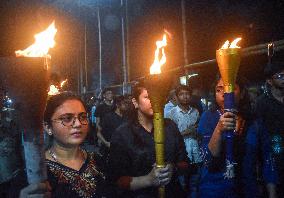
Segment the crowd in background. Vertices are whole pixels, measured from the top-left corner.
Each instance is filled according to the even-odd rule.
[[[48,168],[49,184],[43,184],[36,186],[32,186],[23,181],[21,185],[14,181],[21,173],[19,163],[15,163],[11,177],[5,177],[1,171],[1,197],[7,196],[11,192],[10,187],[17,189],[21,197],[29,197],[29,194],[45,194],[51,196],[47,192],[54,192],[56,196],[81,197],[157,197],[158,187],[166,186],[166,197],[284,197],[283,187],[284,159],[284,63],[277,62],[266,65],[265,72],[266,80],[263,87],[250,86],[246,79],[237,78],[235,92],[236,112],[225,112],[224,107],[224,87],[222,79],[218,76],[212,88],[213,98],[207,99],[205,104],[201,101],[200,91],[185,85],[179,85],[169,92],[164,111],[166,140],[165,149],[166,160],[167,164],[163,168],[155,166],[155,153],[153,135],[153,112],[147,90],[141,83],[132,88],[132,95],[114,95],[113,91],[107,88],[102,91],[100,99],[95,96],[84,101],[79,97],[65,93],[52,97],[48,103],[45,115],[45,130],[47,138],[53,137],[52,143],[47,149],[45,155]],[[234,179],[228,179],[226,171],[226,138],[224,134],[229,130],[234,130],[233,154],[235,165]],[[5,161],[8,155],[2,144],[7,135],[7,130],[14,131],[13,124],[7,125],[1,112],[0,154],[1,160]],[[71,129],[73,139],[69,140],[65,134],[68,127]],[[10,133],[11,145],[16,145],[14,134]],[[72,160],[66,160],[72,155]],[[0,165],[2,172],[4,167]]]

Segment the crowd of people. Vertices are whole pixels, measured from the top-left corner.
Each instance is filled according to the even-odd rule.
[[[280,62],[274,62],[267,65],[264,72],[266,77],[265,92],[258,97],[252,98],[249,92],[248,85],[245,79],[237,78],[234,94],[236,110],[230,113],[224,109],[224,85],[222,79],[218,77],[212,90],[214,97],[212,105],[209,109],[204,107],[199,98],[192,97],[192,91],[187,85],[180,85],[169,92],[168,102],[164,109],[165,155],[166,166],[162,167],[156,166],[153,118],[153,111],[147,89],[141,83],[133,87],[131,95],[121,96],[115,96],[110,88],[102,91],[103,100],[87,108],[83,100],[75,94],[70,92],[63,92],[49,98],[44,115],[44,130],[49,143],[46,148],[44,155],[47,169],[47,180],[40,183],[28,184],[24,168],[14,168],[13,177],[4,177],[4,166],[0,165],[1,197],[85,197],[130,197],[145,198],[158,197],[160,187],[165,187],[165,197],[215,197],[219,198],[260,197],[280,198],[284,196],[283,186],[284,180],[284,64]],[[234,131],[232,151],[234,162],[234,174],[229,179],[227,171],[228,163],[226,159],[227,144],[226,133],[230,130]],[[3,125],[3,119],[1,119],[0,143],[2,145],[7,129]],[[95,149],[90,150],[84,145],[88,134],[92,143]],[[0,148],[1,160],[5,162],[9,157],[4,153],[4,146]]]

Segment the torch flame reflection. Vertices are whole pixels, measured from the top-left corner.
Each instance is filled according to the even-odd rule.
[[[156,41],[156,47],[157,45],[155,52],[155,56],[154,61],[151,67],[150,68],[150,74],[160,74],[161,72],[161,66],[165,64],[166,62],[166,57],[164,49],[167,44],[167,38],[165,33],[163,36],[163,39],[159,41]],[[159,58],[160,52],[161,49],[162,56],[161,59]]]
[[[241,48],[237,45],[238,43],[242,38],[236,38],[235,40],[231,42],[231,45],[230,42],[228,40],[225,42],[221,48],[221,49],[236,48]]]
[[[48,53],[49,49],[54,47],[55,45],[55,43],[54,38],[57,31],[57,30],[55,27],[55,22],[53,21],[46,30],[37,34],[34,36],[35,40],[34,44],[33,44],[24,50],[21,50],[15,51],[16,55],[16,57],[50,57],[50,55]]]

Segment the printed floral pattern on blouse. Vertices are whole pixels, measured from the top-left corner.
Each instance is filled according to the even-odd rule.
[[[59,163],[48,160],[47,161],[47,166],[49,170],[53,175],[57,181],[57,184],[60,185],[69,186],[70,189],[78,195],[78,197],[86,198],[95,197],[97,187],[98,177],[100,177],[100,179],[104,177],[101,172],[99,172],[96,168],[95,160],[94,159],[93,155],[88,154],[88,158],[82,166],[80,170],[78,171],[65,166]]]

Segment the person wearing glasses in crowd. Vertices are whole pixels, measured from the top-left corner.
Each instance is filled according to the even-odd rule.
[[[284,62],[275,62],[271,61],[273,62],[269,64],[265,67],[264,73],[266,78],[266,92],[257,99],[256,104],[256,112],[258,116],[264,120],[265,124],[268,129],[271,141],[272,148],[273,152],[273,157],[275,161],[279,176],[279,180],[277,189],[278,193],[278,197],[284,197],[284,188],[283,190],[284,182]]]
[[[79,146],[84,140],[87,135],[89,128],[88,118],[85,106],[81,99],[77,96],[70,92],[64,92],[57,95],[53,96],[48,100],[44,116],[44,127],[50,138],[52,139],[50,147],[45,152],[45,162],[47,166],[47,172],[48,178],[46,183],[31,184],[21,189],[19,198],[34,197],[69,197],[67,198],[78,197],[90,198],[99,197],[109,197],[104,193],[106,189],[104,185],[105,177],[99,168],[100,160],[92,153],[84,150]],[[17,196],[11,196],[12,197],[19,197]],[[18,186],[16,183],[14,186]]]

